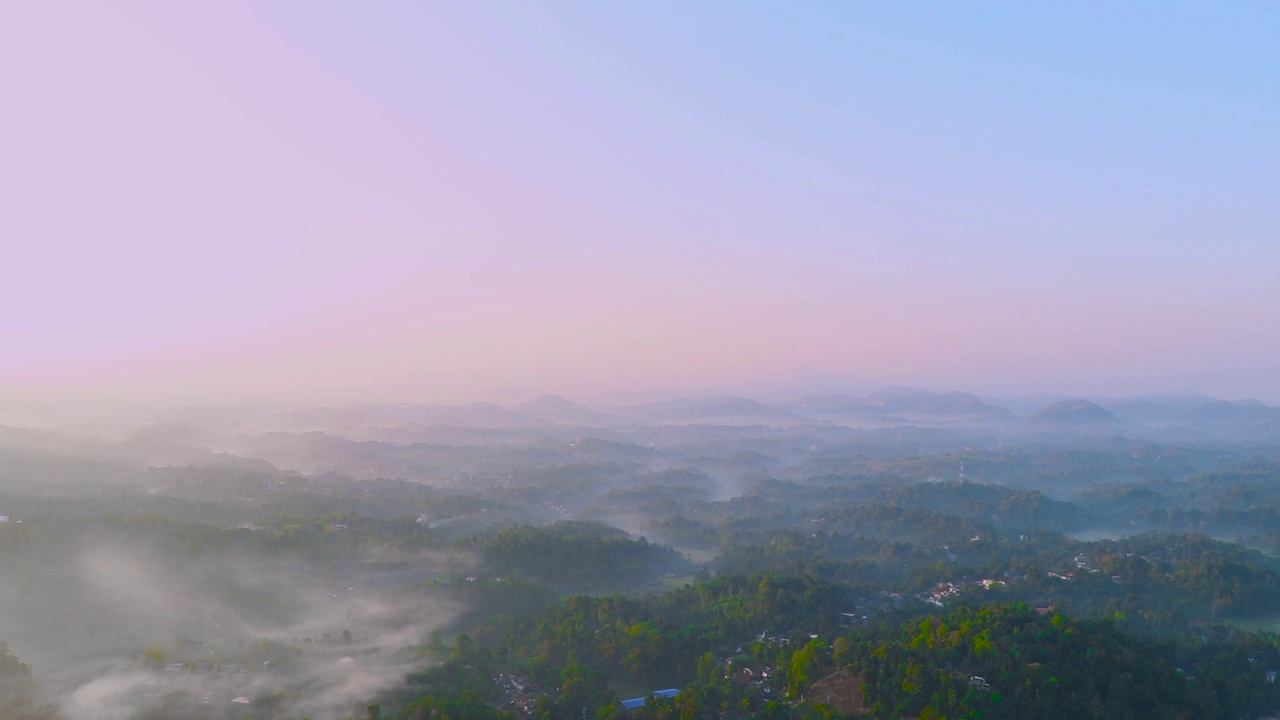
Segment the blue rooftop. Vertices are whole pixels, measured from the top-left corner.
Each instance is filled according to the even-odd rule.
[[[627,709],[633,709],[644,706],[648,696],[626,699],[621,701],[622,706]],[[672,688],[655,691],[650,696],[665,698],[672,698],[679,694],[679,689]]]

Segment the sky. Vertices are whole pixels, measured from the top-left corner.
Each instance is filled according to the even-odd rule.
[[[0,193],[0,395],[35,397],[113,396],[183,403],[202,400],[465,400],[543,392],[809,390],[904,384],[990,393],[1087,395],[1193,391],[1280,404],[1275,368],[1280,362],[1280,207],[1273,198],[1280,181],[1280,7],[1274,3],[778,2],[122,2],[8,3],[0,11]]]

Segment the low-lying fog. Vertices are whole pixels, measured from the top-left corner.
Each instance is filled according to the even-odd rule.
[[[425,661],[419,650],[427,636],[456,618],[458,607],[402,589],[462,564],[422,553],[412,556],[373,552],[336,564],[247,551],[248,538],[218,547],[185,547],[188,538],[175,533],[173,545],[165,545],[163,531],[148,536],[35,518],[20,526],[8,524],[0,535],[0,633],[13,652],[34,668],[36,679],[69,720],[124,720],[157,708],[194,713],[191,717],[242,717],[244,708],[270,705],[271,717],[345,718],[348,710],[393,685]]]

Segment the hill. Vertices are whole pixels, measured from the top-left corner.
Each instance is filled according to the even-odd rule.
[[[620,408],[616,412],[627,416],[652,422],[685,424],[766,425],[790,425],[804,422],[805,418],[786,410],[766,405],[754,400],[738,397],[719,397],[703,399],[684,399]]]
[[[1081,399],[1056,402],[1041,410],[1034,415],[1031,420],[1040,423],[1070,425],[1105,425],[1120,424],[1119,418],[1114,414],[1101,406],[1089,401]]]
[[[1220,666],[1221,659],[1197,663],[1193,657],[1180,658],[1176,668],[1172,651],[1124,633],[1110,621],[1077,621],[1052,612],[1042,613],[1021,604],[980,609],[963,608],[942,617],[913,621],[895,631],[856,633],[848,647],[852,670],[862,676],[866,705],[873,707],[871,718],[1038,718],[1047,719],[1103,718],[1256,717],[1272,713],[1280,703],[1280,688],[1266,681],[1266,670],[1279,659],[1273,646],[1264,657],[1254,656],[1239,669]]]
[[[523,415],[554,423],[591,426],[606,426],[620,422],[617,417],[571,401],[559,395],[547,394],[516,406],[516,410]]]
[[[801,398],[791,405],[799,412],[833,415],[966,417],[984,419],[1014,417],[1006,408],[984,402],[973,394],[962,392],[936,393],[923,388],[886,388],[865,396],[856,396],[840,394],[814,395]]]

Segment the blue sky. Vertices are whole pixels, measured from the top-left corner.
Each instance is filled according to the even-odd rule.
[[[1280,354],[1274,278],[1280,268],[1277,153],[1280,5],[1167,3],[286,3],[193,5],[143,2],[62,10],[28,3],[3,10],[0,52],[17,109],[0,126],[16,142],[0,179],[15,205],[0,227],[17,252],[1,294],[11,351],[0,363],[0,386],[43,392],[103,390],[183,399],[204,392],[323,398],[475,398],[497,388],[588,393],[617,389],[760,387],[816,375],[1004,393],[1114,394],[1189,390],[1280,402],[1272,373]]]

